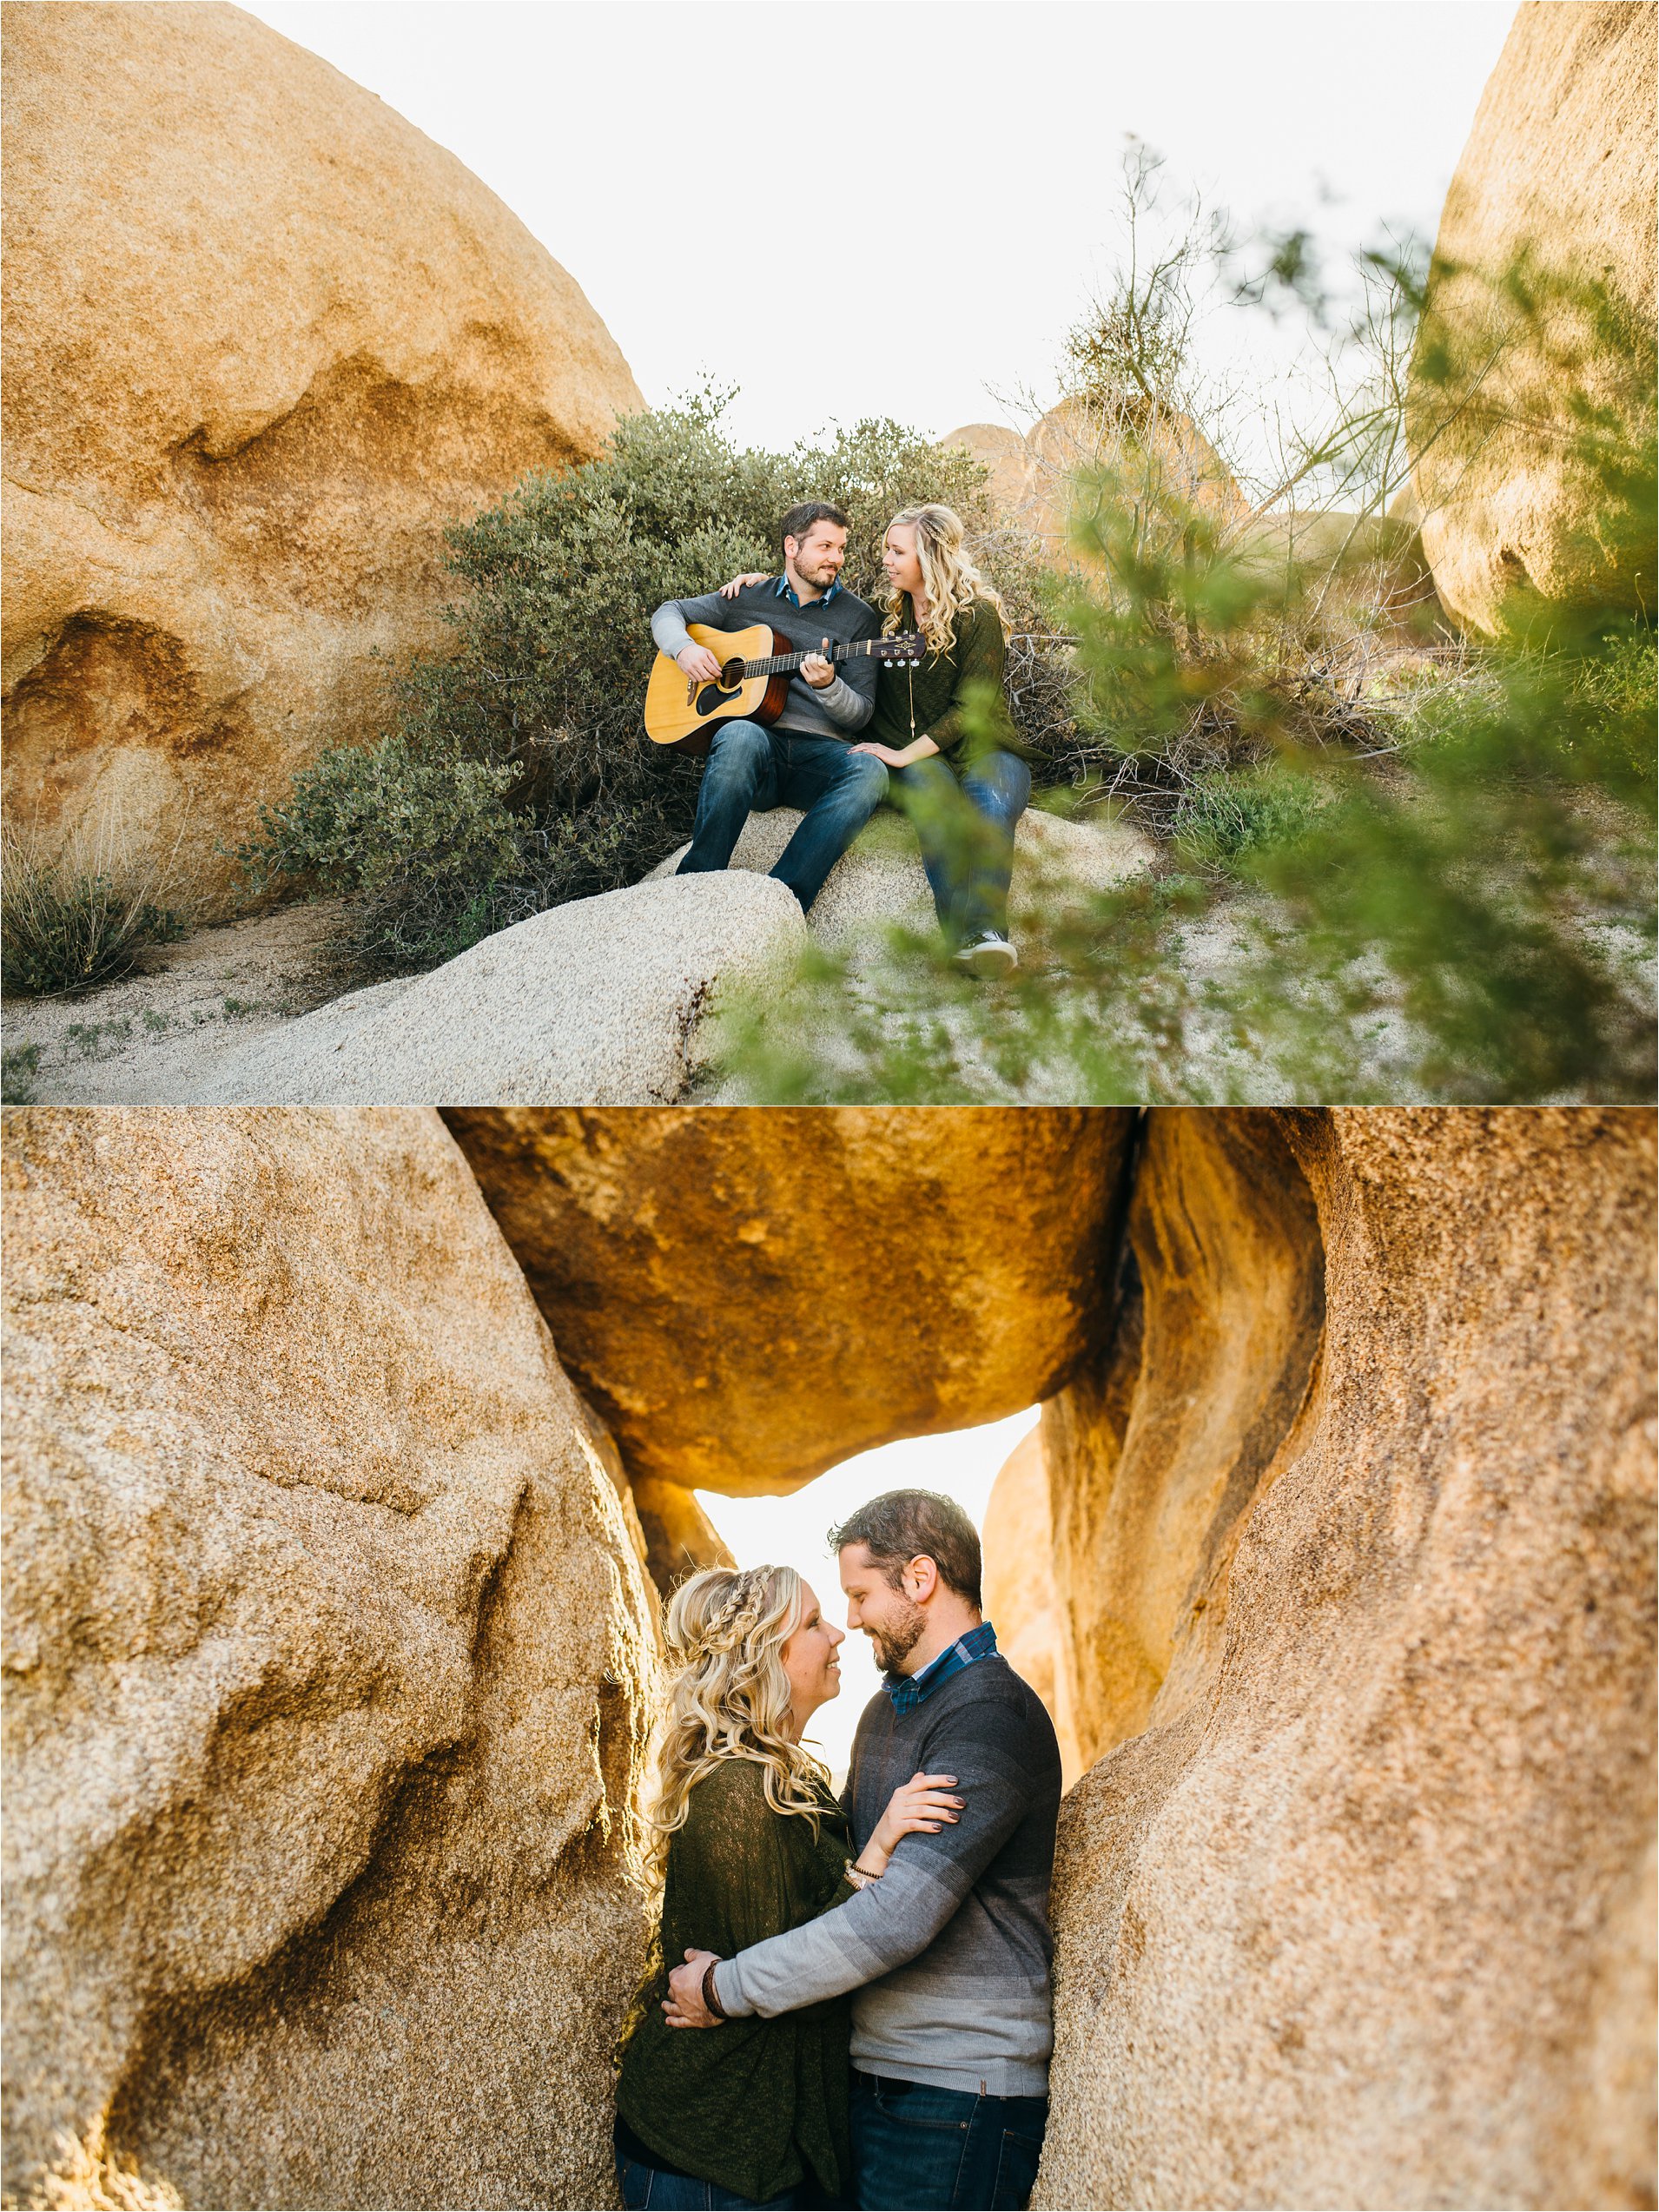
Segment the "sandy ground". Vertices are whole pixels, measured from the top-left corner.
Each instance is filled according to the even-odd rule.
[[[321,1005],[354,987],[331,948],[340,910],[335,901],[318,901],[197,932],[182,942],[147,954],[143,969],[114,984],[73,998],[9,999],[0,1005],[0,1035],[7,1061],[6,1096],[55,1104],[168,1104],[222,1051]],[[37,1050],[32,1072],[19,1067],[21,1047]]]

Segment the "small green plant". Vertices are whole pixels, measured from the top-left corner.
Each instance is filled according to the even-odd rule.
[[[1273,763],[1238,773],[1218,771],[1196,777],[1179,796],[1173,819],[1173,843],[1179,860],[1190,867],[1230,875],[1239,875],[1246,855],[1294,842],[1318,823],[1328,798],[1324,787],[1308,776]]]
[[[39,1070],[40,1047],[36,1042],[0,1049],[0,1104],[17,1105],[32,1104],[36,1098],[36,1083]]]
[[[146,948],[178,941],[188,929],[188,914],[161,902],[155,875],[127,865],[102,836],[89,849],[84,841],[73,840],[60,852],[48,855],[34,838],[8,830],[0,875],[0,961],[6,994],[22,996],[67,995],[93,989],[129,974]]]
[[[120,1017],[87,1023],[69,1024],[65,1035],[83,1059],[106,1056],[109,1051],[130,1041],[133,1033],[132,1017]]]

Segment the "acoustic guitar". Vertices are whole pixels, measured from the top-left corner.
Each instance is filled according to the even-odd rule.
[[[725,720],[748,719],[765,728],[777,721],[785,704],[791,677],[812,652],[820,652],[834,664],[864,657],[890,666],[920,666],[927,643],[920,635],[893,636],[796,650],[784,636],[766,624],[729,632],[695,624],[688,626],[691,639],[722,658],[719,678],[702,683],[689,678],[672,658],[659,651],[651,670],[644,705],[644,727],[652,742],[698,757],[709,751],[714,726]]]

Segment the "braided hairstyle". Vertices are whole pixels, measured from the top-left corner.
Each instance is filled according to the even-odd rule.
[[[784,1565],[749,1569],[708,1568],[693,1575],[673,1594],[664,1626],[671,1676],[657,1747],[657,1795],[646,1812],[650,1857],[660,1874],[670,1839],[686,1819],[691,1791],[721,1760],[746,1759],[763,1766],[764,1793],[774,1812],[817,1818],[829,1774],[787,1734],[791,1691],[780,1654],[803,1617],[803,1586],[796,1570]]]

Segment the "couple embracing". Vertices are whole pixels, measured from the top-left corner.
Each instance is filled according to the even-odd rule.
[[[649,1821],[663,1877],[662,1961],[625,2055],[618,2091],[617,2165],[625,2208],[1025,2206],[1042,2148],[1052,2037],[1048,1897],[1061,1778],[1055,1733],[1042,1703],[997,1653],[994,1628],[980,1614],[980,1540],[962,1509],[935,1493],[903,1489],[878,1497],[832,1533],[849,1627],[869,1634],[885,1682],[861,1718],[842,1799],[801,1740],[812,1713],[838,1693],[836,1648],[843,1640],[798,1573],[786,1566],[699,1572],[676,1591],[666,1620],[672,1676]]]
[[[1015,828],[1032,789],[1028,751],[1015,736],[1003,699],[1006,628],[1001,599],[964,554],[964,525],[951,508],[935,504],[904,508],[888,526],[882,548],[888,599],[885,617],[840,584],[849,525],[842,510],[820,500],[794,506],[780,522],[782,575],[746,574],[702,597],[665,603],[651,618],[652,638],[694,683],[715,681],[721,670],[715,654],[690,637],[690,623],[727,631],[766,623],[808,655],[772,727],[737,719],[717,725],[700,789],[693,836],[679,874],[724,870],[750,811],[790,804],[805,815],[771,871],[810,909],[830,871],[884,798],[912,818],[944,937],[958,963],[981,977],[1005,975],[1017,962],[1006,921]],[[925,641],[920,667],[889,667],[868,656],[847,659],[843,675],[821,650],[899,633]]]

